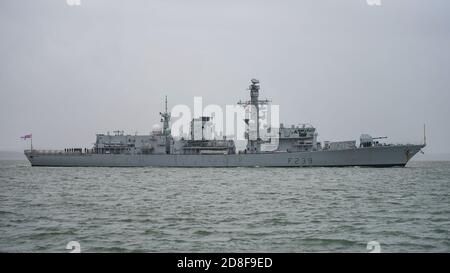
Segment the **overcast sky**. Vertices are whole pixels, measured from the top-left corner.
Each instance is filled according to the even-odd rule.
[[[431,153],[450,153],[450,147],[450,0],[381,0],[383,6],[371,7],[363,0],[297,0],[293,1],[231,0],[81,0],[81,6],[68,6],[65,0],[1,0],[0,6],[0,150],[24,150],[29,144],[19,139],[22,134],[33,133],[34,148],[51,149],[69,147],[92,147],[96,134],[121,129],[130,132],[148,133],[159,120],[158,112],[163,110],[164,94],[169,96],[169,105],[182,104],[193,106],[193,96],[202,96],[204,104],[234,104],[240,99],[247,99],[249,80],[254,77],[261,81],[261,95],[280,105],[280,121],[286,124],[307,122],[317,127],[320,140],[339,140],[358,139],[361,133],[390,137],[391,142],[422,142],[422,124],[427,123],[429,145],[425,150]]]

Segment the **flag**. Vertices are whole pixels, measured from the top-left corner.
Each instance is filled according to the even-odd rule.
[[[32,139],[30,138],[32,138],[32,134],[28,134],[20,137],[24,140],[26,140],[28,138]]]

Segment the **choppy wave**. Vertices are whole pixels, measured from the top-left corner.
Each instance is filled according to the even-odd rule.
[[[413,162],[406,168],[303,168],[299,169],[245,168],[215,169],[149,168],[31,168],[25,162],[0,161],[0,252],[68,252],[66,246],[69,241],[78,241],[83,252],[258,252],[367,252],[366,246],[369,241],[379,241],[382,252],[450,252],[450,162]]]

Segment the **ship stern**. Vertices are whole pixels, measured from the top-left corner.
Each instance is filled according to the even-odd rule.
[[[25,149],[24,154],[29,162],[30,162],[31,166],[33,166],[33,156],[31,151],[30,150],[26,150]]]

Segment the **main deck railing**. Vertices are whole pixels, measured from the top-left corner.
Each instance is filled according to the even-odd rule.
[[[90,149],[86,150],[77,151],[67,150],[37,150],[35,149],[31,150],[27,149],[29,150],[25,150],[25,154],[44,155],[81,155],[92,154],[96,154],[96,152]]]

